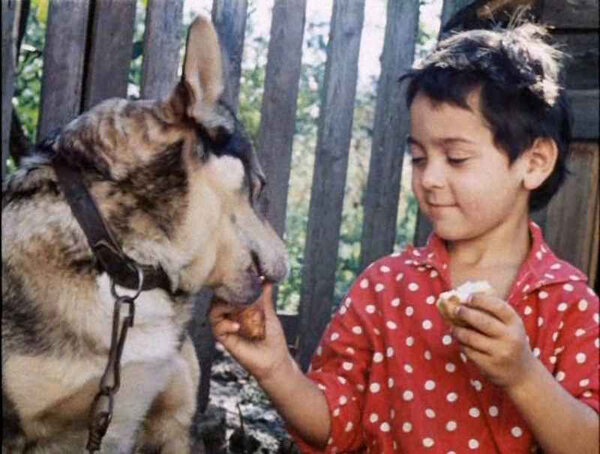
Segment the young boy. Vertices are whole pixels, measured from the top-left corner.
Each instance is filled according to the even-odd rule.
[[[540,448],[546,453],[598,453],[598,297],[587,287],[585,274],[557,258],[545,243],[539,228],[529,220],[529,212],[544,207],[564,181],[570,131],[568,115],[559,81],[559,53],[544,42],[544,31],[530,24],[506,31],[468,31],[445,40],[421,68],[410,73],[407,96],[411,111],[410,145],[413,163],[413,189],[423,212],[432,220],[434,231],[426,246],[385,257],[370,265],[354,284],[324,334],[307,376],[303,375],[287,351],[282,330],[275,314],[268,285],[263,296],[267,321],[265,341],[250,343],[236,335],[238,325],[225,318],[231,307],[215,304],[210,316],[216,338],[252,373],[268,394],[305,452],[438,453],[528,453]],[[450,325],[441,318],[435,304],[439,294],[469,281],[485,280],[494,288],[494,295],[475,294],[455,315],[467,326]]]

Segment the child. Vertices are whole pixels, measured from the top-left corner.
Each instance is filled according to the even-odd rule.
[[[424,213],[432,220],[434,232],[424,248],[414,248],[380,259],[368,267],[352,287],[323,336],[307,376],[303,375],[286,349],[284,335],[274,312],[268,285],[263,296],[267,321],[265,341],[251,344],[235,334],[239,326],[227,319],[228,306],[215,304],[210,315],[216,337],[260,382],[305,452],[435,453],[528,453],[540,448],[546,453],[592,453],[598,450],[598,297],[585,285],[586,275],[555,256],[544,241],[541,230],[529,219],[529,212],[545,206],[563,182],[571,128],[559,79],[559,53],[544,42],[544,30],[529,23],[508,31],[467,31],[446,39],[420,69],[410,72],[407,94],[412,123],[409,140],[413,163],[413,190]],[[439,294],[469,281],[486,280],[494,288],[494,295],[475,294],[456,314],[466,327],[447,324],[434,305]]]

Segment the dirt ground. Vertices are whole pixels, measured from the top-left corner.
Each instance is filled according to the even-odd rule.
[[[293,454],[299,452],[288,435],[283,422],[253,378],[217,344],[217,353],[212,369],[209,404],[208,409],[197,425],[198,437],[203,440],[207,454],[251,453],[264,454]]]

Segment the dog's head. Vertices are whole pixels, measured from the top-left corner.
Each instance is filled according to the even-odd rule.
[[[211,287],[218,297],[233,303],[244,304],[254,301],[261,291],[261,276],[272,282],[280,281],[287,274],[287,257],[284,244],[258,210],[259,199],[266,181],[254,150],[233,113],[220,99],[223,89],[220,48],[215,30],[208,21],[199,18],[190,26],[182,78],[168,99],[160,101],[140,101],[110,100],[103,102],[65,127],[55,144],[57,151],[81,166],[94,169],[97,176],[92,192],[109,224],[121,241],[126,252],[141,263],[160,264],[171,278],[174,287],[193,294],[203,286]]]

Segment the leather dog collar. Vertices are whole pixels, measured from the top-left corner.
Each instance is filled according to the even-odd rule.
[[[161,267],[140,264],[125,254],[100,213],[97,206],[87,188],[79,171],[56,155],[52,160],[52,164],[57,176],[60,187],[71,209],[74,216],[85,234],[91,248],[99,263],[117,285],[136,290],[139,286],[139,277],[138,268],[143,274],[141,290],[148,290],[160,288],[172,294],[169,277]]]

